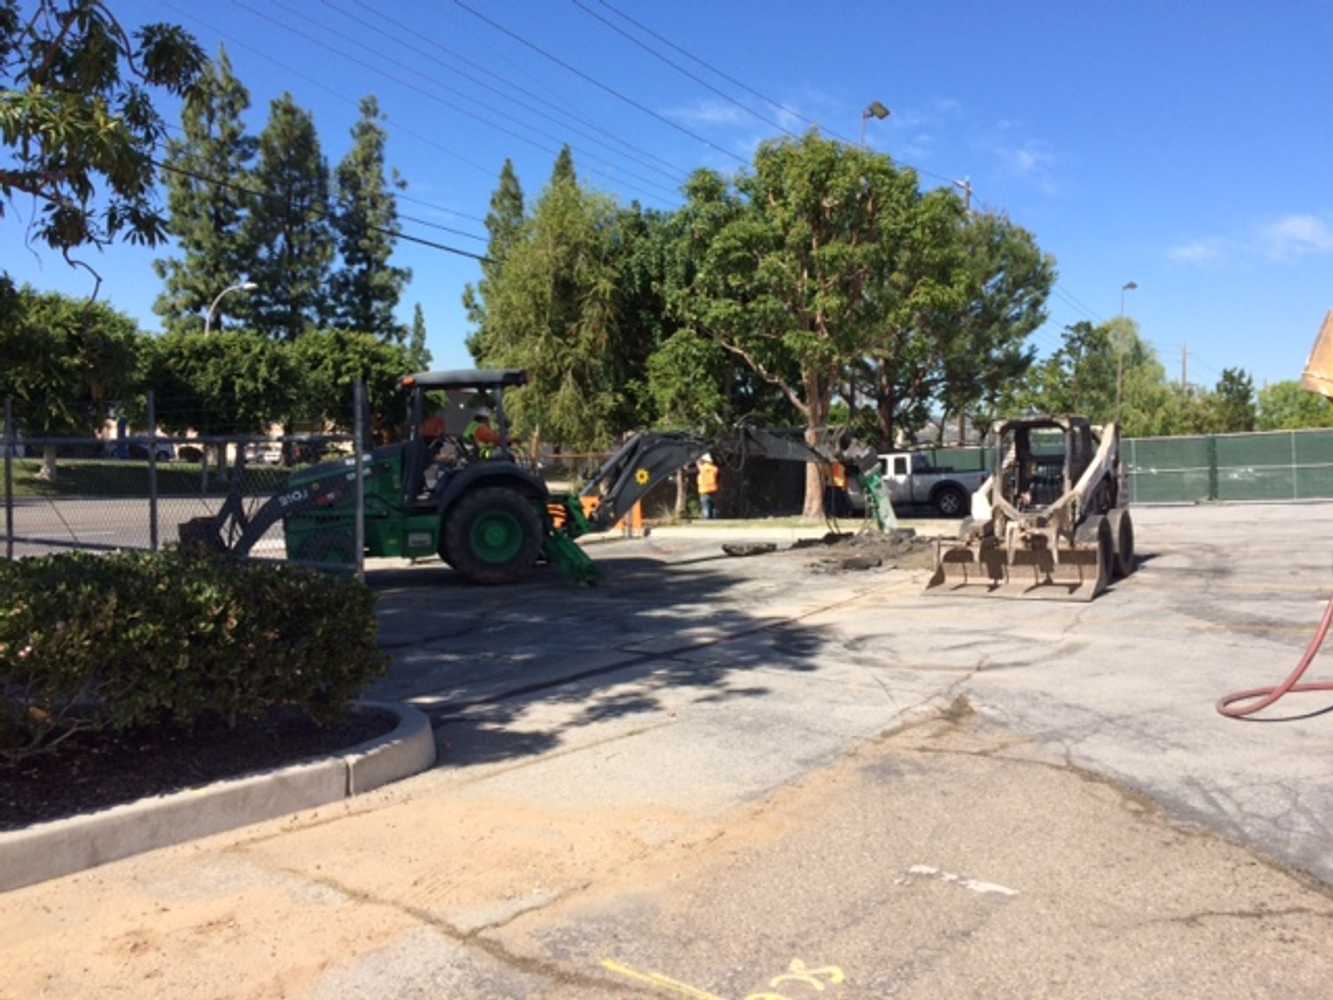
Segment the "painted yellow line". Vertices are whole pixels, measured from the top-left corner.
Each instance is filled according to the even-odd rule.
[[[642,972],[610,959],[604,959],[600,965],[608,971],[696,1000],[724,1000],[716,995],[685,984],[659,973],[651,972]]]

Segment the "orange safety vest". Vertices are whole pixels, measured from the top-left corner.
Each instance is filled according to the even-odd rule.
[[[717,493],[719,489],[719,470],[717,466],[710,463],[701,463],[699,466],[698,487],[700,493],[705,495]]]

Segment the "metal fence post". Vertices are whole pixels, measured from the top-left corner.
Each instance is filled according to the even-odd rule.
[[[1129,477],[1130,491],[1130,496],[1129,501],[1131,505],[1137,503],[1137,490],[1138,472],[1136,440],[1134,438],[1129,439],[1130,451],[1130,473]]]
[[[1208,471],[1208,500],[1215,501],[1219,499],[1219,481],[1218,458],[1217,439],[1215,435],[1209,435],[1207,439]]]
[[[149,428],[148,466],[149,478],[149,525],[150,549],[155,552],[159,549],[158,522],[157,459],[155,444],[157,416],[154,391],[150,389],[147,395],[147,417]]]
[[[6,539],[6,560],[12,560],[14,547],[12,465],[12,458],[16,445],[11,398],[6,397],[4,404],[5,437],[4,460],[4,492]]]
[[[354,385],[354,432],[353,437],[355,466],[356,470],[354,542],[356,557],[356,571],[359,578],[364,580],[365,520],[365,488],[366,470],[364,464],[364,438],[365,388],[362,380],[357,380]]]

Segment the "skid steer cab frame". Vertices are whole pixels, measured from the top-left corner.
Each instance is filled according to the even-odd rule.
[[[964,521],[958,542],[938,544],[935,571],[926,588],[929,593],[1087,601],[1099,595],[1114,578],[1128,575],[1134,569],[1134,536],[1131,516],[1125,504],[1125,473],[1120,456],[1119,425],[1094,426],[1080,416],[1042,416],[997,422],[991,429],[995,439],[994,472],[973,497],[974,519]]]

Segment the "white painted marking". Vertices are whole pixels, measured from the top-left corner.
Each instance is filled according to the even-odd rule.
[[[996,883],[961,876],[929,865],[915,864],[906,869],[909,875],[936,878],[944,882],[957,884],[971,891],[981,894],[994,894],[1006,896],[1017,896],[1018,891]]]

